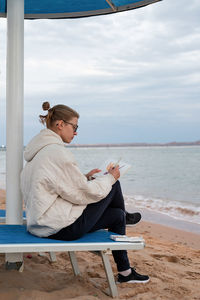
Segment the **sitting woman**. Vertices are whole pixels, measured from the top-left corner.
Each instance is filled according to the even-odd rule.
[[[71,152],[66,148],[64,143],[70,143],[77,134],[79,113],[64,105],[57,105],[51,108],[48,102],[43,102],[43,109],[48,111],[47,115],[40,115],[40,121],[48,127],[33,138],[26,148],[24,157],[27,162],[21,174],[21,187],[26,208],[27,224],[27,228],[30,233],[36,236],[68,241],[78,239],[87,233],[102,229],[108,229],[115,233],[124,235],[126,230],[126,220],[128,215],[129,222],[132,217],[132,223],[137,223],[140,219],[140,214],[129,214],[125,212],[124,200],[119,181],[120,174],[119,167],[109,169],[108,174],[90,180],[92,176],[101,170],[94,169],[85,176],[81,173]],[[118,282],[148,282],[149,276],[139,274],[130,266],[126,250],[119,251],[113,251],[113,256],[117,266],[118,272]]]

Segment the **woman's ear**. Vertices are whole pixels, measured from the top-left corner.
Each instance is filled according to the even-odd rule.
[[[63,120],[57,120],[55,124],[56,128],[60,130],[64,127],[64,123]]]

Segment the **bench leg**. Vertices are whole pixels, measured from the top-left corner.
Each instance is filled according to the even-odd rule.
[[[49,252],[50,260],[52,262],[56,262],[57,261],[56,254],[55,252]],[[42,257],[47,257],[45,252],[39,252],[38,255]]]
[[[24,266],[23,257],[23,253],[6,253],[5,256],[6,265],[5,266],[7,270],[11,270],[12,269],[18,270],[19,272],[23,272]]]
[[[72,267],[75,277],[76,276],[80,274],[80,272],[77,260],[76,255],[74,251],[70,251],[68,252]]]
[[[56,254],[55,252],[49,252],[49,255],[52,262],[56,262],[57,261]]]
[[[100,252],[102,259],[108,282],[109,286],[110,294],[113,298],[118,296],[118,293],[116,284],[114,278],[113,273],[109,259],[108,254],[107,256],[106,251],[100,251]]]

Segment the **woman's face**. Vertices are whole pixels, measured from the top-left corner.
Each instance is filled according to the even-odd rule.
[[[59,122],[61,122],[60,127],[61,125],[60,135],[63,141],[63,142],[67,143],[71,143],[71,142],[73,139],[77,134],[76,129],[77,131],[78,122],[78,118],[75,117],[73,118],[67,122],[66,122],[62,120]]]

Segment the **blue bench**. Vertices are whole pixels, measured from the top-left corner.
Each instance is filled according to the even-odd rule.
[[[104,230],[102,230],[87,234],[81,238],[77,240],[73,241],[62,241],[54,240],[46,238],[41,238],[34,236],[27,232],[25,225],[6,225],[2,224],[0,227],[0,253],[21,253],[42,252],[68,252],[72,266],[73,271],[75,276],[76,275],[80,274],[76,257],[75,252],[78,251],[93,251],[101,256],[103,263],[109,286],[109,293],[112,297],[116,297],[118,294],[113,274],[108,255],[108,251],[113,250],[139,250],[144,248],[145,244],[142,238],[135,243],[123,242],[117,242],[110,239],[110,235],[114,233]]]

